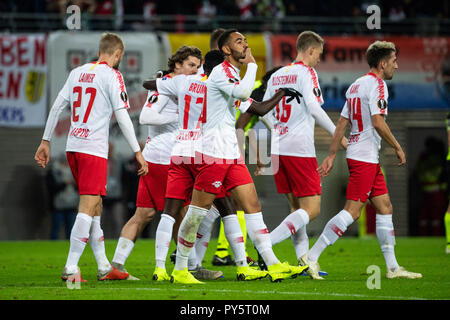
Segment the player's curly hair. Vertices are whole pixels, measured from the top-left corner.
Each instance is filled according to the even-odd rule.
[[[392,52],[397,52],[397,50],[394,43],[386,41],[375,41],[375,42],[371,44],[368,48],[366,52],[366,59],[368,63],[371,68],[377,68],[380,62],[381,61],[385,59],[390,57]]]
[[[176,63],[178,63],[182,64],[184,60],[185,60],[190,56],[191,56],[195,57],[202,61],[202,55],[201,50],[194,46],[181,46],[168,60],[168,68],[170,72],[174,72]]]

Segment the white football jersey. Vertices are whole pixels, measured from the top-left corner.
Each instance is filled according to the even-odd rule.
[[[108,149],[109,129],[110,121],[113,111],[124,108],[129,109],[128,98],[122,74],[117,70],[109,66],[104,62],[98,63],[94,62],[85,64],[72,70],[62,89],[59,93],[64,99],[70,103],[71,113],[71,124],[66,146],[66,151],[90,154],[108,159]]]
[[[175,144],[175,140],[178,129],[178,123],[176,122],[160,125],[148,125],[148,137],[143,153],[144,158],[146,161],[158,164],[170,164],[170,159],[172,150]],[[159,113],[176,114],[178,113],[178,108],[177,101],[175,98],[164,95],[162,95],[155,91],[149,91],[147,97],[146,103],[144,104],[143,108],[155,108]]]
[[[371,116],[378,114],[387,115],[388,90],[385,81],[379,78],[374,73],[368,73],[354,82],[348,89],[346,93],[346,102],[340,115],[349,120],[351,127],[350,135],[348,139],[347,158],[372,163],[379,163],[379,150],[381,146],[381,138],[376,131],[372,124]]]
[[[197,147],[197,144],[201,144],[202,132],[202,125],[205,121],[205,99],[207,75],[195,74],[197,75],[178,75],[172,78],[168,77],[157,79],[157,87],[160,94],[178,98],[178,132],[176,136],[176,143],[172,151],[172,156],[194,157],[197,149],[202,147]]]
[[[318,103],[321,105],[324,103],[316,71],[312,68],[301,62],[295,62],[278,70],[272,75],[267,84],[267,88],[263,100],[269,100],[280,88],[287,87],[292,88],[303,94],[299,104],[295,98],[287,104],[286,100],[290,97],[283,97],[276,107],[264,117],[273,124],[271,143],[271,153],[273,154],[303,157],[315,157],[314,134],[315,120],[308,109],[307,105],[313,103]]]
[[[236,116],[237,108],[242,112],[246,112],[253,100],[248,98],[244,103],[232,96],[233,88],[239,83],[240,79],[239,70],[235,67],[225,60],[224,62],[213,69],[207,81],[207,97],[206,120],[203,126],[203,141],[202,145],[203,149],[199,151],[206,155],[222,159],[240,159],[240,151],[237,140],[235,128]]]

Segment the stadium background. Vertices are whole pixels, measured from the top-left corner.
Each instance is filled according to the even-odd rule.
[[[407,167],[397,168],[395,154],[383,144],[381,156],[394,209],[394,223],[397,236],[418,235],[418,217],[421,201],[418,185],[413,172],[427,137],[432,136],[446,144],[445,118],[450,106],[449,78],[450,72],[450,25],[448,1],[332,1],[315,5],[307,1],[58,1],[7,1],[0,3],[0,240],[49,239],[51,221],[45,177],[46,170],[38,168],[33,158],[42,135],[49,108],[71,69],[76,66],[95,59],[99,35],[106,30],[117,32],[125,39],[126,54],[120,68],[124,76],[131,103],[130,113],[140,140],[145,142],[147,129],[138,125],[138,115],[147,93],[141,87],[142,80],[165,68],[168,56],[183,44],[198,46],[205,55],[209,48],[209,32],[218,27],[236,27],[246,35],[259,66],[258,78],[273,67],[291,62],[295,57],[295,38],[302,30],[315,30],[325,37],[326,44],[323,59],[317,68],[325,100],[324,108],[336,123],[343,103],[343,95],[349,83],[368,70],[363,56],[365,48],[375,39],[386,39],[395,42],[399,49],[399,70],[389,83],[390,93],[388,124],[407,154]],[[348,173],[342,151],[332,175],[323,181],[321,216],[310,224],[308,231],[311,236],[318,235],[326,222],[343,206]],[[276,193],[273,176],[254,177],[267,225],[271,231],[289,211],[285,197]],[[61,115],[52,145],[52,162],[63,152],[68,126],[67,113]],[[132,156],[113,119],[110,133],[117,157],[123,161]],[[81,5],[81,29],[68,30],[66,23],[69,17],[64,8],[71,3]],[[382,9],[381,29],[368,30],[366,7],[376,3]],[[316,147],[319,164],[325,156],[331,139],[324,130],[316,127]],[[121,225],[111,228],[112,220],[105,211],[103,218],[106,238],[117,238]],[[157,217],[144,235],[153,237],[158,221]],[[348,231],[348,235],[359,235],[358,225],[354,224]],[[126,204],[122,201],[122,211],[125,219]],[[255,128],[265,130],[259,123]]]

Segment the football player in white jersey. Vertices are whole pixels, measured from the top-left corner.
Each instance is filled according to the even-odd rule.
[[[351,84],[346,93],[346,102],[341,113],[330,147],[328,155],[319,168],[320,175],[324,177],[328,175],[333,166],[339,145],[349,124],[351,129],[346,156],[350,175],[347,190],[346,202],[343,210],[329,220],[319,238],[309,252],[301,257],[301,262],[310,266],[307,272],[314,279],[321,279],[318,273],[319,268],[318,259],[326,247],[335,243],[352,223],[359,218],[361,210],[368,198],[377,210],[376,219],[376,232],[387,267],[386,278],[405,278],[414,279],[423,277],[420,273],[410,272],[398,265],[394,251],[395,241],[394,228],[392,218],[393,210],[386,184],[379,162],[379,152],[382,140],[392,147],[398,159],[398,166],[402,166],[407,162],[404,152],[385,121],[388,111],[388,92],[385,80],[391,80],[398,66],[395,46],[392,42],[376,41],[369,46],[366,52],[366,58],[370,68],[369,73],[359,78]]]
[[[151,85],[149,83],[143,84],[152,90],[157,85],[159,93],[178,97],[179,105],[179,131],[176,144],[172,151],[172,158],[170,167],[166,194],[167,198],[165,210],[157,229],[156,246],[156,266],[153,279],[159,281],[169,279],[165,267],[165,261],[168,249],[168,240],[171,236],[172,226],[175,221],[175,215],[179,209],[180,201],[191,197],[192,190],[201,160],[196,150],[202,139],[202,126],[206,121],[205,97],[207,84],[207,78],[212,69],[217,65],[223,62],[223,55],[216,50],[208,53],[205,57],[204,69],[206,74],[191,76],[178,76],[171,79],[159,79]],[[226,222],[227,235],[231,240],[233,252],[239,257],[238,276],[240,280],[255,280],[266,276],[266,273],[249,268],[246,262],[245,248],[243,244],[243,236],[239,226],[235,210],[230,200],[222,189],[214,203],[217,208],[212,207],[202,219],[202,224],[207,220],[212,223],[220,214]],[[201,283],[188,272],[186,268],[184,277],[173,273],[170,281],[180,283]],[[179,239],[177,248],[182,243],[182,249],[186,246],[193,248],[195,239],[199,234],[193,233],[194,241],[190,241],[183,238]],[[189,256],[189,265],[192,260],[192,255],[196,250],[191,250]],[[177,262],[181,253],[177,250]],[[184,255],[186,264],[188,255]],[[201,261],[196,262],[201,266]]]
[[[324,41],[320,35],[311,31],[303,31],[297,38],[296,46],[298,53],[294,62],[276,71],[268,81],[264,99],[270,98],[282,87],[291,87],[299,91],[303,97],[300,103],[293,101],[288,104],[284,98],[275,109],[266,116],[273,126],[271,143],[272,165],[274,169],[274,178],[278,193],[286,195],[290,206],[290,214],[270,234],[273,246],[291,236],[298,260],[309,250],[309,241],[305,226],[319,215],[321,198],[321,180],[317,170],[318,166],[316,156],[314,142],[314,131],[316,122],[333,136],[335,126],[321,106],[324,102],[315,68],[319,62],[323,49]],[[344,137],[343,146],[347,142]]]
[[[50,111],[41,143],[35,155],[35,159],[44,169],[50,158],[50,141],[61,111],[70,104],[71,111],[71,125],[67,141],[66,150],[67,156],[80,196],[78,213],[71,232],[69,253],[61,278],[67,281],[83,281],[78,265],[79,259],[83,252],[86,244],[89,241],[98,264],[97,280],[118,279],[128,278],[129,274],[118,270],[110,265],[105,253],[103,232],[100,225],[100,217],[102,209],[102,197],[106,196],[109,123],[113,112],[126,139],[135,155],[140,167],[138,171],[139,176],[145,175],[148,170],[148,166],[141,152],[128,111],[129,106],[127,94],[122,74],[117,70],[124,54],[124,46],[120,37],[112,33],[104,33],[99,41],[98,61],[85,64],[72,70],[66,82],[57,97]]]
[[[242,112],[249,110],[261,115],[267,114],[285,94],[292,90],[284,89],[271,99],[272,104],[267,102],[259,103],[248,100],[254,85],[256,74],[257,66],[244,36],[236,30],[226,30],[219,39],[218,45],[225,57],[224,62],[213,69],[207,83],[206,100],[206,121],[202,127],[202,143],[196,146],[202,162],[197,168],[198,170],[195,180],[191,204],[180,226],[178,235],[177,258],[172,276],[175,282],[189,283],[189,276],[187,270],[187,258],[193,245],[198,227],[202,219],[208,212],[216,196],[223,189],[231,193],[232,197],[238,201],[246,213],[246,223],[249,236],[265,260],[272,281],[280,281],[284,279],[296,276],[308,267],[298,267],[280,263],[273,252],[268,231],[263,221],[260,205],[252,179],[241,157],[235,130],[236,108],[240,108]],[[247,64],[247,71],[245,77],[241,80],[239,74],[239,69],[243,64]]]
[[[140,178],[136,203],[137,210],[122,229],[113,260],[112,265],[119,270],[126,272],[124,265],[132,250],[137,238],[145,227],[152,219],[156,211],[164,211],[165,197],[168,173],[170,162],[171,152],[175,144],[178,130],[178,102],[176,98],[160,94],[156,91],[149,91],[139,119],[140,125],[148,125],[148,136],[143,155],[148,164],[149,174]],[[202,58],[201,51],[195,47],[182,46],[168,59],[168,71],[163,77],[171,78],[181,74],[188,75],[196,74]],[[127,279],[138,279],[131,276]]]

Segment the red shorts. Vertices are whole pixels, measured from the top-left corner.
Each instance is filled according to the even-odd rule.
[[[238,186],[253,183],[253,180],[244,162],[240,159],[236,159],[231,161],[226,159],[215,159],[211,157],[203,155],[204,161],[201,165],[197,165],[198,173],[195,181],[194,188],[197,190],[204,191],[210,193],[216,194],[218,198],[224,197],[230,190]]]
[[[370,198],[388,193],[388,192],[385,180],[379,164],[369,163],[351,159],[347,159],[347,162],[350,174],[347,190],[347,200],[351,200],[365,202]]]
[[[153,208],[158,211],[162,211],[164,209],[166,188],[168,176],[169,165],[159,164],[152,163],[147,161],[148,167],[148,173],[144,176],[140,177],[137,195],[136,207]]]
[[[317,195],[321,195],[321,181],[320,176],[317,171],[318,166],[316,158],[310,157],[302,157],[282,155],[272,155],[272,167],[278,167],[278,171],[274,173],[274,179],[278,193],[282,194],[291,193],[296,197],[303,197]]]
[[[195,178],[198,172],[194,163],[194,158],[188,158],[175,156],[171,158],[171,162],[168,171],[166,194],[165,193],[166,198],[170,198],[184,200],[186,204],[190,203],[190,201],[194,184]]]
[[[100,157],[83,153],[75,152],[66,152],[68,162],[72,172],[76,185],[78,189],[79,195],[97,195],[106,196],[107,174],[107,159]]]

